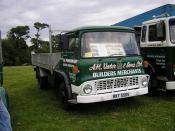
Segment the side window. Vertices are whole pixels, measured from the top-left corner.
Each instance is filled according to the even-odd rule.
[[[157,33],[156,29],[156,25],[150,25],[149,28],[149,41],[158,41],[158,39],[156,33]]]
[[[69,51],[76,51],[78,48],[78,38],[72,37],[70,38],[69,39]]]
[[[146,26],[143,26],[142,29],[142,34],[141,41],[144,42],[146,41],[146,30],[147,30]]]
[[[175,19],[170,19],[169,21],[169,25],[170,35],[170,39],[172,43],[175,43]]]
[[[149,26],[149,34],[148,37],[149,35],[148,39],[150,42],[155,41],[160,41],[165,40],[165,26],[163,22],[161,26],[157,26],[156,24],[152,25]],[[164,34],[161,34],[162,33]]]

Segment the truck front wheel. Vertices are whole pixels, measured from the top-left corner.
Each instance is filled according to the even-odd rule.
[[[59,87],[59,92],[58,90],[59,96],[61,103],[63,103],[63,104],[67,102],[68,99],[67,94],[65,87],[65,84],[62,82]]]
[[[154,77],[150,77],[150,79],[148,87],[149,94],[152,95],[156,93],[157,85],[157,81]]]
[[[68,102],[68,95],[67,91],[65,87],[65,84],[62,82],[59,87],[58,93],[59,97],[58,95],[60,102],[60,103],[62,107],[63,108],[67,110],[69,110],[74,106],[72,104]]]

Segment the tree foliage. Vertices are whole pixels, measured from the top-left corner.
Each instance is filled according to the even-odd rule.
[[[18,26],[14,28],[11,28],[7,35],[8,38],[11,38],[19,40],[20,39],[24,39],[25,40],[29,38],[29,36],[30,28],[27,26]]]
[[[27,26],[16,26],[18,27],[11,28],[8,33],[7,35],[7,39],[2,40],[2,46],[4,59],[5,65],[20,65],[26,63],[30,63],[30,52],[28,47],[26,43],[26,41],[29,37],[30,28]]]
[[[49,49],[49,42],[47,41],[39,40],[41,39],[37,40],[36,38],[32,38],[31,41],[33,43],[30,47],[30,50],[35,52],[36,53],[48,53]]]
[[[26,63],[30,63],[31,59],[30,55],[31,53],[31,51],[39,52],[43,52],[44,53],[49,51],[49,43],[48,41],[44,41],[40,38],[40,34],[42,30],[49,27],[49,25],[45,23],[36,22],[35,24],[34,22],[34,27],[36,30],[36,34],[33,35],[36,37],[32,38],[29,36],[30,30],[29,26],[17,26],[10,29],[7,34],[7,38],[2,40],[2,47],[3,57],[5,65],[21,65]],[[30,47],[28,46],[26,41],[29,39],[29,37],[32,44]]]
[[[37,53],[41,52],[45,53],[43,52],[48,52],[49,48],[49,43],[46,41],[41,40],[40,38],[40,34],[41,30],[42,30],[49,27],[49,25],[45,23],[35,22],[34,25],[34,27],[36,30],[35,38],[31,38],[31,40],[32,46],[30,48],[31,50]]]
[[[26,45],[26,41],[30,36],[29,37],[30,28],[27,26],[18,26],[14,28],[11,28],[7,35],[7,38],[16,42],[13,44],[15,44],[15,48],[20,49],[18,48],[23,49],[21,48],[25,49],[28,48],[27,43]]]
[[[60,41],[61,37],[60,39],[61,35],[59,34],[55,34],[57,35],[52,35],[51,38],[52,46],[53,52],[55,52],[59,51],[59,45]]]

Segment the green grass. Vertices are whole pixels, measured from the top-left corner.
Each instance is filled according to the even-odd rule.
[[[175,94],[160,93],[160,94],[153,97],[147,96],[141,96],[132,98],[100,103],[80,105],[76,105],[73,110],[67,111],[61,108],[56,96],[52,90],[47,90],[43,91],[39,89],[36,81],[33,69],[31,66],[23,66],[19,67],[4,67],[4,85],[8,92],[10,100],[10,112],[12,120],[12,126],[14,131],[64,131],[62,130],[69,131],[122,131],[175,131]]]

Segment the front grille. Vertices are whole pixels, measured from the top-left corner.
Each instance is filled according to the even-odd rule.
[[[110,88],[112,92],[112,89],[119,89],[125,87],[123,88],[128,87],[137,86],[139,83],[139,77],[137,76],[133,77],[119,78],[104,80],[96,81],[95,84],[97,91],[97,92],[100,91],[105,90],[103,91],[108,90],[109,92]]]
[[[115,80],[111,79],[110,80],[96,81],[95,84],[96,88],[97,86],[97,90],[102,90],[111,89],[113,85],[113,81]]]

